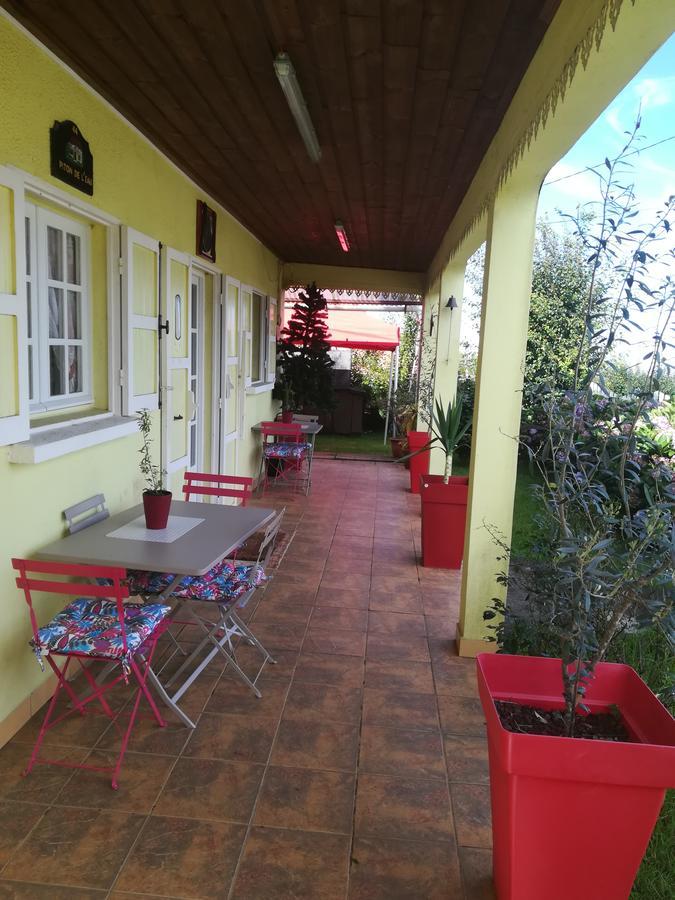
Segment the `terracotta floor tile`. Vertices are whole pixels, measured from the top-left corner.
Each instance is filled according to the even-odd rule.
[[[341,629],[345,631],[358,631],[365,632],[368,626],[368,612],[364,609],[342,609],[336,606],[321,606],[318,602],[314,609],[310,623],[310,628],[320,628]]]
[[[351,574],[341,573],[340,574],[326,575],[322,578],[320,588],[338,588],[346,590],[357,590],[366,592],[370,590],[371,583],[370,574],[361,574],[355,573]]]
[[[454,840],[453,820],[447,786],[444,782],[395,775],[387,777],[361,773],[358,781],[355,826],[357,837],[395,838],[404,840],[445,841]]]
[[[383,727],[371,725],[364,725],[362,731],[360,758],[359,763],[360,771],[378,774],[410,776],[414,775],[420,778],[432,778],[445,779],[446,775],[439,732]]]
[[[253,618],[254,630],[260,625],[279,624],[285,624],[306,625],[312,613],[313,605],[288,604],[282,601],[273,600],[263,601],[258,608]]]
[[[328,628],[314,628],[310,625],[305,638],[302,649],[303,653],[309,652],[313,653],[345,655],[359,657],[364,657],[366,650],[366,634],[358,631],[332,629]]]
[[[363,719],[365,724],[428,730],[438,732],[439,726],[436,699],[432,694],[403,693],[397,690],[386,690],[366,688],[364,692]]]
[[[3,871],[3,877],[20,881],[27,880],[39,883],[49,883],[57,877],[60,884],[99,889],[109,888],[144,822],[144,817],[135,814],[89,809],[77,809],[65,807],[54,807],[47,811],[20,848],[16,851]]]
[[[232,896],[234,900],[309,900],[344,900],[347,888],[350,842],[348,836],[264,828],[258,827],[251,832],[237,876]]]
[[[92,749],[110,725],[112,720],[103,714],[99,715],[91,712],[83,716],[78,713],[73,712],[46,734],[43,743],[43,747],[75,747]],[[15,742],[29,744],[31,748],[36,742],[46,711],[46,705],[25,724],[13,738]],[[69,709],[68,705],[64,702],[56,707],[54,717],[58,717]]]
[[[487,739],[462,735],[444,735],[444,743],[449,780],[453,782],[462,782],[486,784],[489,782],[488,755]]]
[[[257,683],[258,687],[262,694],[261,698],[256,697],[249,687],[225,673],[215,690],[204,712],[250,715],[255,717],[278,718],[281,713],[291,680],[279,677],[271,678],[264,674]]]
[[[291,622],[281,623],[261,623],[253,622],[252,629],[258,639],[273,656],[275,650],[285,650],[300,651],[306,629],[306,623]]]
[[[426,629],[428,636],[432,638],[454,639],[456,632],[456,620],[447,615],[425,615]]]
[[[304,606],[308,605],[312,603],[316,594],[316,590],[308,591],[293,584],[290,585],[283,582],[280,576],[275,576],[266,589],[264,595],[264,601],[294,605],[296,604]]]
[[[426,636],[426,624],[423,616],[420,615],[401,613],[371,610],[368,615],[368,632],[374,634],[400,635],[404,637],[411,636]]]
[[[369,602],[369,592],[360,590],[342,590],[338,587],[321,587],[316,596],[315,605],[322,607],[336,607],[342,609],[367,609]]]
[[[50,804],[73,775],[73,770],[65,767],[42,765],[36,765],[28,776],[24,777],[23,773],[29,761],[32,748],[27,744],[10,742],[0,750],[0,799],[43,803]],[[71,749],[65,748],[57,754],[53,753],[54,757],[73,762],[80,762],[87,756],[87,751],[79,748]]]
[[[462,888],[456,849],[453,843],[421,843],[409,841],[362,838],[356,841],[352,851],[349,900],[443,900],[462,897]]]
[[[160,796],[155,810],[155,814],[169,816],[178,814],[182,817],[209,820],[224,820],[246,824],[250,819],[265,769],[260,765],[216,759],[201,759],[182,757],[175,766],[165,787]]]
[[[485,719],[480,702],[477,698],[469,697],[456,697],[439,693],[438,700],[442,732],[448,734],[484,736],[485,732]]]
[[[227,897],[246,830],[245,826],[224,822],[206,822],[187,819],[150,816],[130,856],[123,867],[115,886],[116,890],[182,897],[194,900],[220,900]]]
[[[492,851],[488,850],[460,847],[459,854],[461,871],[464,884],[466,900],[497,900],[492,875]]]
[[[345,575],[356,574],[370,575],[371,569],[371,561],[369,557],[354,557],[349,554],[341,555],[333,554],[328,557],[324,571],[323,579],[334,577],[338,579]]]
[[[366,659],[365,680],[365,687],[386,690],[394,690],[412,693],[434,694],[434,685],[431,664],[426,662],[370,659]]]
[[[359,734],[358,727],[336,723],[318,723],[284,718],[281,723],[272,755],[271,762],[275,765],[354,772],[357,763]]]
[[[308,651],[300,653],[294,675],[294,682],[325,684],[347,687],[360,687],[363,681],[364,673],[364,661],[358,657],[312,653]]]
[[[425,662],[430,660],[430,658],[426,636],[416,635],[387,634],[369,632],[367,644],[366,655],[368,659],[392,659]]]
[[[417,614],[423,614],[423,609],[421,599],[417,593],[408,591],[391,593],[380,588],[378,580],[373,577],[372,586],[370,593],[369,608],[371,610],[387,612],[395,612]]]
[[[27,804],[15,802],[1,802],[0,807],[0,869],[3,867],[14,851],[40,819],[46,810],[47,806],[36,804]]]
[[[315,684],[302,682],[293,682],[288,695],[284,715],[289,718],[315,721],[342,722],[348,724],[358,724],[361,718],[362,692],[361,687],[338,687],[334,685]]]
[[[455,819],[458,844],[462,846],[481,848],[490,848],[492,844],[490,793],[489,785],[482,785],[453,783],[450,788]]]
[[[60,805],[149,814],[175,762],[175,757],[157,756],[127,752],[125,756],[118,780],[119,786],[117,790],[111,790],[111,774],[98,771],[75,770],[72,778],[54,801],[56,805]],[[86,765],[111,767],[116,764],[117,753],[95,750],[86,759]]]
[[[105,900],[108,896],[107,891],[82,888],[57,886],[50,884],[40,884],[28,882],[21,882],[1,879],[0,884],[0,900]],[[136,896],[132,900],[143,900],[143,898]],[[111,899],[116,895],[110,895]]]
[[[353,815],[355,775],[335,772],[270,766],[267,771],[256,809],[254,823],[260,826],[351,834]]]
[[[446,660],[444,663],[439,663],[432,659],[432,664],[437,693],[450,695],[455,698],[478,699],[478,693],[477,680],[474,661],[460,658]]]
[[[270,679],[280,677],[288,680],[292,675],[297,661],[299,651],[274,649],[272,653],[276,663],[268,662],[264,670],[264,679]],[[258,649],[247,644],[240,644],[237,649],[237,659],[240,666],[249,677],[253,678],[257,674],[261,661],[261,656]],[[230,673],[226,669],[226,678],[230,679]],[[236,677],[232,674],[232,678]]]
[[[266,763],[269,755],[277,728],[277,719],[260,717],[244,714],[209,713],[205,711],[182,755],[206,759],[226,759],[244,762]]]

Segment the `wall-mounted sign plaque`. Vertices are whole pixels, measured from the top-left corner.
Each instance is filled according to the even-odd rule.
[[[67,120],[62,122],[56,121],[50,131],[50,146],[51,172],[52,176],[84,192],[89,195],[93,195],[93,157],[88,144],[73,121]]]
[[[208,207],[205,202],[197,200],[197,207],[196,240],[197,246],[196,250],[197,254],[213,262],[216,262],[216,214],[214,210]]]

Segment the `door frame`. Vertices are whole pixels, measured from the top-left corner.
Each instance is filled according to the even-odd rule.
[[[197,390],[195,408],[195,414],[197,418],[196,435],[196,468],[191,471],[202,471],[205,463],[205,430],[204,425],[205,405],[204,401],[205,369],[204,351],[205,347],[205,336],[204,332],[206,319],[205,313],[206,299],[206,275],[211,274],[197,264],[193,263],[190,273],[190,302],[188,310],[188,335],[192,329],[192,317],[194,306],[192,290],[193,281],[198,281],[196,325],[197,340],[196,345],[197,358],[196,363],[196,372]],[[192,378],[192,345],[189,339],[189,382]],[[188,423],[188,465],[186,469],[190,470],[189,458],[190,454],[190,423]]]

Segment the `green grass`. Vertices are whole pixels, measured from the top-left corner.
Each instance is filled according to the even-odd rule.
[[[378,455],[391,456],[389,442],[383,445],[383,433],[375,433],[371,432],[360,435],[337,435],[321,433],[317,435],[315,448],[317,452],[323,452],[345,454]]]

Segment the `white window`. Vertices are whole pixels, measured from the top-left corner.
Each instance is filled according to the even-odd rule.
[[[89,260],[89,237],[87,227],[75,221],[31,204],[26,204],[26,282],[29,388],[31,411],[41,411],[85,404],[91,401],[90,297],[88,280]]]
[[[266,297],[254,291],[252,295],[251,318],[251,380],[253,384],[261,384],[264,380],[266,353]]]

